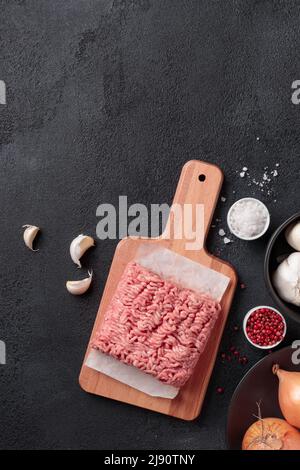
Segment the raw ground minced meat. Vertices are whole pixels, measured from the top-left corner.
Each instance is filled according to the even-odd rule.
[[[174,283],[163,279],[154,273],[135,262],[131,262],[127,266],[105,315],[101,326],[91,343],[92,347],[110,355],[126,364],[135,366],[145,372],[152,375],[164,383],[178,387],[183,386],[190,377],[199,358],[205,347],[221,308],[219,303],[208,296],[199,294],[189,289],[182,288]]]

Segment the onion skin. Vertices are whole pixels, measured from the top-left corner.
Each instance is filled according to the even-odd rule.
[[[300,437],[293,431],[291,432],[287,432],[285,436],[285,449],[283,450],[300,450]]]
[[[300,450],[300,432],[284,420],[277,418],[264,418],[255,422],[249,427],[244,436],[242,444],[242,450]]]
[[[297,428],[300,428],[300,372],[291,372],[280,369],[279,365],[273,365],[273,373],[278,376],[279,382],[278,399],[281,410],[284,417],[288,423]]]

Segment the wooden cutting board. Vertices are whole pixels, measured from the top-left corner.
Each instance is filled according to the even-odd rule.
[[[225,275],[230,278],[230,283],[222,299],[222,312],[218,319],[205,350],[201,356],[192,376],[174,400],[149,396],[90,368],[83,364],[78,382],[84,390],[91,393],[187,420],[192,420],[199,415],[213,368],[226,321],[232,301],[237,282],[237,277],[233,268],[227,263],[208,253],[205,247],[205,240],[208,233],[223,181],[223,174],[217,166],[203,162],[194,160],[186,163],[182,170],[173,203],[180,204],[191,204],[194,210],[197,204],[204,204],[203,248],[199,250],[186,250],[186,239],[178,240],[158,238],[154,239],[128,238],[120,241],[116,249],[92,333],[91,338],[99,328],[105,312],[127,263],[133,260],[140,244],[149,243],[158,244]],[[85,360],[91,348],[88,346]],[[172,219],[167,223],[172,225]]]

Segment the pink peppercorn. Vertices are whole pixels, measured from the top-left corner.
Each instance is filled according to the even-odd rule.
[[[239,363],[243,365],[246,365],[248,362],[248,358],[245,356],[239,358]]]
[[[265,347],[269,347],[274,345],[282,340],[284,336],[285,330],[285,325],[283,320],[281,316],[276,311],[271,308],[257,308],[249,317],[246,324],[246,333],[249,339],[255,344],[259,346]]]

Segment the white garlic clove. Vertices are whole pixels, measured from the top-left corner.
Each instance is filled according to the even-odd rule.
[[[81,234],[81,235],[77,236],[71,243],[70,248],[70,255],[74,263],[78,265],[78,267],[81,267],[80,259],[87,250],[91,247],[95,245],[94,239],[92,237]]]
[[[34,251],[38,251],[37,249],[35,250],[33,248],[33,242],[36,236],[40,229],[39,227],[32,225],[27,224],[22,226],[22,228],[25,228],[25,230],[23,234],[23,238],[26,246],[31,250]]]
[[[66,283],[66,287],[69,292],[74,295],[81,295],[85,293],[89,288],[91,284],[93,273],[89,271],[88,270],[89,277],[86,278],[81,280],[75,281],[67,281]]]

